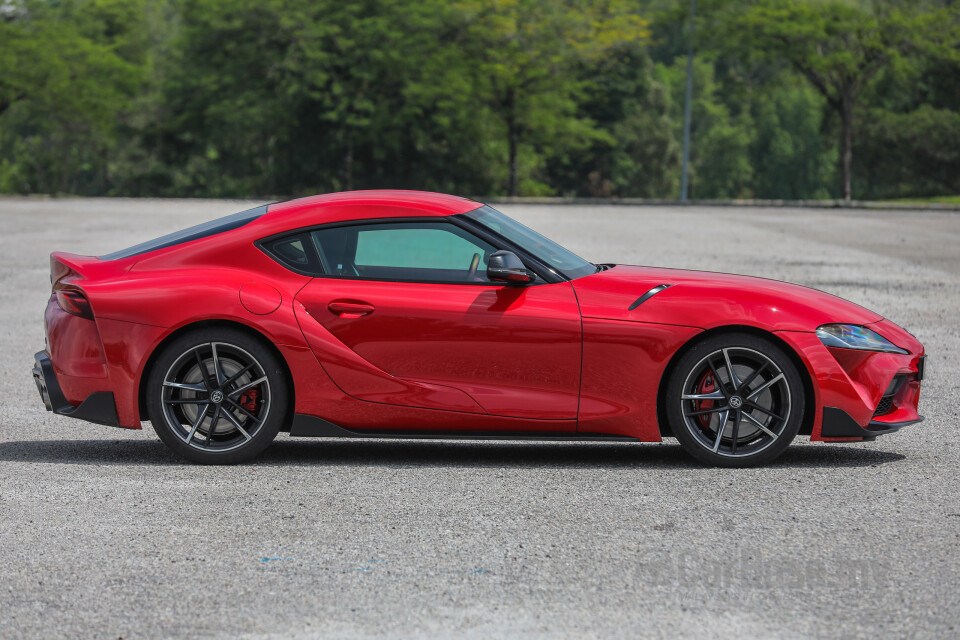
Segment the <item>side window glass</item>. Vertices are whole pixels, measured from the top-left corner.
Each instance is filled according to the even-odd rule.
[[[439,222],[427,222],[371,224],[317,230],[312,233],[319,252],[329,264],[328,274],[372,279],[447,282],[487,282],[486,266],[489,255],[497,250],[492,245],[449,223]]]
[[[298,272],[314,272],[318,271],[313,254],[313,247],[310,246],[308,237],[304,235],[287,237],[272,241],[265,247],[274,258],[286,266]]]

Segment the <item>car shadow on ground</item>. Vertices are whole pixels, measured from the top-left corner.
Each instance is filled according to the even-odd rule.
[[[646,444],[627,442],[570,442],[409,440],[325,439],[303,440],[279,439],[251,464],[262,466],[316,465],[335,466],[404,467],[410,466],[492,467],[664,468],[702,468],[672,440],[660,444]],[[158,440],[66,440],[0,442],[0,461],[65,464],[176,465],[187,464],[175,456]],[[902,454],[851,446],[818,444],[793,446],[770,465],[778,467],[868,467],[905,460]]]

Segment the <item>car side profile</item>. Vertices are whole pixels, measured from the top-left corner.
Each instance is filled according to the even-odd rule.
[[[57,252],[50,256],[52,291],[45,313],[47,349],[36,354],[33,375],[48,411],[101,424],[137,430],[148,419],[163,442],[183,457],[198,463],[234,463],[253,459],[282,431],[302,437],[469,437],[633,440],[653,443],[672,436],[696,459],[711,465],[746,466],[773,461],[799,433],[814,441],[860,442],[920,421],[918,399],[925,358],[923,346],[907,331],[879,315],[838,297],[797,285],[746,276],[611,264],[592,264],[488,206],[457,196],[411,191],[366,191],[328,194],[261,206],[97,258]]]

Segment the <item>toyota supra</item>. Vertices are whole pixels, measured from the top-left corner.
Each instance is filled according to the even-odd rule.
[[[51,295],[45,311],[46,348],[35,355],[33,376],[47,411],[100,424],[136,430],[148,419],[162,441],[183,458],[199,463],[238,463],[259,455],[281,431],[296,437],[400,437],[658,441],[671,436],[698,461],[716,466],[747,466],[771,462],[799,435],[826,442],[863,442],[920,421],[918,399],[925,361],[924,348],[913,335],[881,315],[824,292],[784,282],[739,275],[589,262],[485,204],[461,197],[413,191],[362,191],[321,195],[253,208],[96,258],[55,251],[50,258]]]

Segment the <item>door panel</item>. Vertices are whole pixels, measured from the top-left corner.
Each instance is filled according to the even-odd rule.
[[[483,409],[465,392],[451,387],[403,380],[381,370],[359,356],[326,330],[300,302],[296,301],[294,305],[297,320],[309,345],[329,376],[344,393],[365,401],[406,406],[474,413],[484,413]]]
[[[474,401],[487,413],[504,416],[571,421],[577,414],[581,359],[581,319],[573,289],[569,282],[525,287],[513,287],[494,284],[436,284],[316,278],[296,296],[309,316],[300,319],[308,340],[334,381],[346,392],[359,398],[382,397],[381,402],[450,409],[452,404]],[[324,333],[334,340],[322,340]]]

